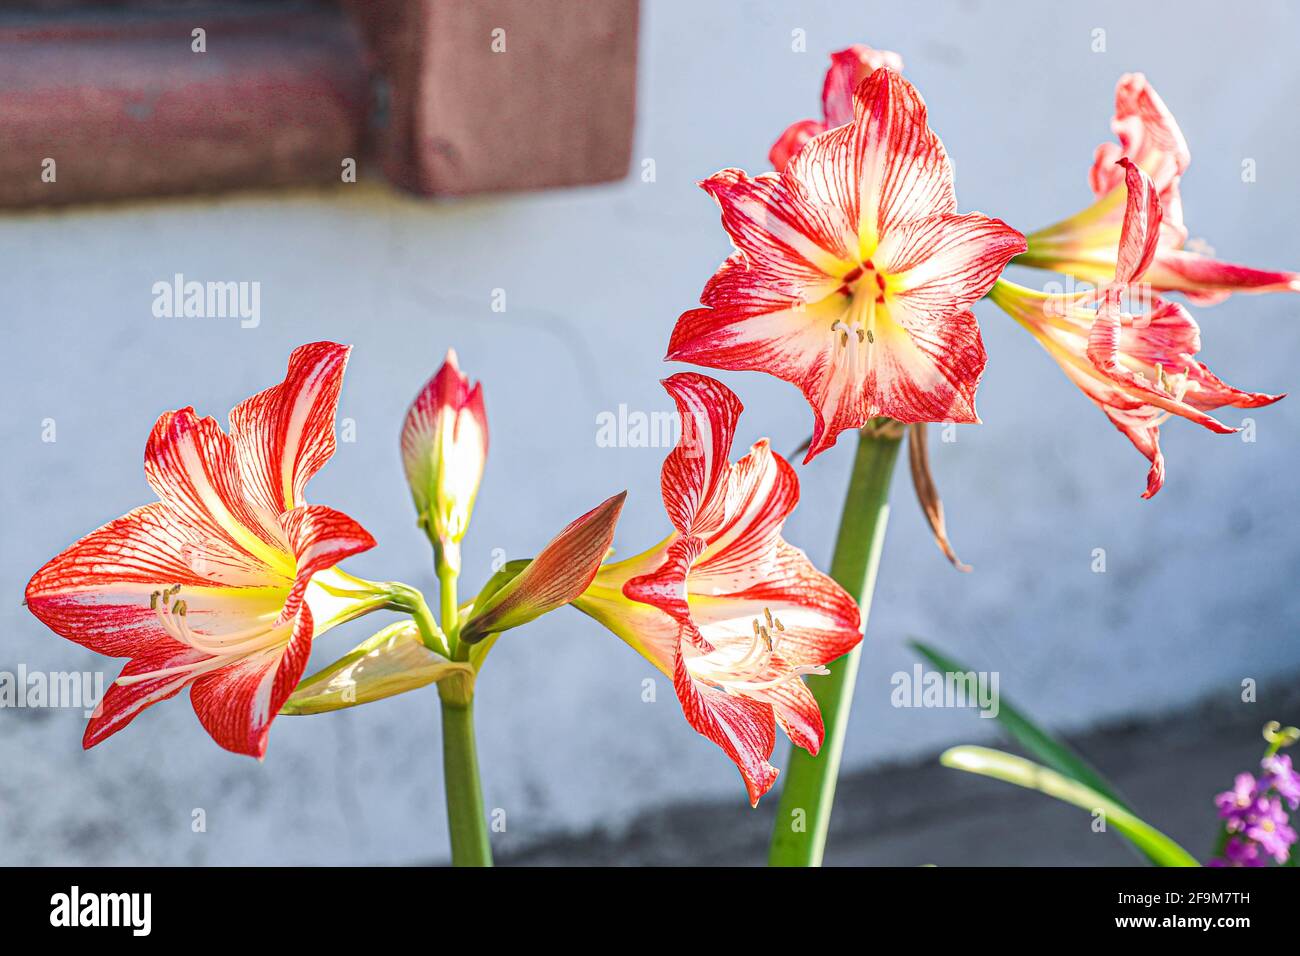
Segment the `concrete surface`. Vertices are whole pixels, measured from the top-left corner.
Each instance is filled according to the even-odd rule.
[[[824,866],[1147,866],[1147,862],[1114,832],[1094,832],[1091,815],[1040,794],[940,766],[936,755],[847,775],[840,781]],[[1103,775],[1142,819],[1168,835],[1204,863],[1212,853],[1218,830],[1212,796],[1229,788],[1236,773],[1255,771],[1265,745],[1259,732],[1266,714],[1292,724],[1300,714],[1300,693],[1295,680],[1279,685],[1271,700],[1225,707],[1205,702],[1177,714],[1144,721],[1115,722],[1069,741]],[[504,847],[499,861],[504,865],[697,866],[750,866],[764,863],[775,814],[774,801],[750,812],[731,801],[677,805],[649,813],[620,831],[596,830],[554,839],[515,853]],[[1009,739],[993,746],[1022,754]]]

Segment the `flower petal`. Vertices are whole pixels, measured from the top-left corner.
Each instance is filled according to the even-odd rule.
[[[887,276],[885,296],[890,308],[901,302],[912,317],[934,321],[963,310],[987,292],[1012,258],[1026,249],[1025,239],[1020,233],[1000,220],[973,213],[964,215],[943,215],[907,222],[883,236],[875,258],[876,267]]]
[[[160,499],[178,519],[202,537],[226,543],[233,554],[239,554],[250,569],[260,567],[280,576],[290,573],[288,556],[274,529],[274,516],[246,494],[234,445],[213,417],[198,418],[192,407],[162,414],[148,438],[145,454],[145,476]]]
[[[1104,143],[1097,148],[1090,176],[1090,184],[1095,195],[1099,197],[1111,191],[1123,181],[1125,174],[1115,167],[1121,157],[1128,157],[1150,177],[1159,193],[1174,185],[1190,163],[1190,153],[1180,128],[1162,99],[1141,72],[1123,75],[1117,84],[1115,110],[1111,125],[1120,143]],[[1172,221],[1182,224],[1180,216]]]
[[[123,667],[118,679],[159,672],[159,676],[124,685],[115,682],[105,693],[88,722],[83,739],[83,747],[88,750],[125,727],[145,709],[153,704],[173,697],[195,679],[193,666],[210,659],[209,655],[180,644],[164,636],[153,637],[149,649],[141,649],[135,657]]]
[[[889,69],[879,69],[860,85],[855,92],[854,155],[859,178],[859,236],[863,258],[871,257],[878,241],[903,222],[954,213],[957,209],[951,166],[941,141],[928,127],[927,111],[919,92],[899,74]]]
[[[1103,311],[1098,314],[1091,331],[1086,354],[1089,360],[1106,376],[1146,403],[1199,424],[1216,433],[1227,434],[1238,430],[1222,423],[1186,402],[1164,390],[1141,373],[1135,372],[1120,361],[1121,321],[1117,315]],[[1163,303],[1153,313],[1150,320],[1153,324],[1167,314],[1179,314],[1182,307],[1174,303]]]
[[[706,546],[704,539],[696,536],[687,536],[674,538],[664,552],[662,563],[652,570],[628,579],[622,587],[622,594],[633,601],[653,606],[677,620],[689,625],[691,614],[688,602],[687,582],[694,563]]]
[[[812,755],[816,756],[824,739],[824,722],[817,702],[811,691],[801,678],[783,683],[764,692],[762,697],[773,705],[775,718],[792,742]]]
[[[230,414],[231,435],[236,448],[246,493],[261,506],[275,515],[302,504],[306,484],[333,455],[337,443],[334,435],[335,413],[350,347],[328,342],[316,342],[296,348],[290,357],[285,381],[241,402]]]
[[[740,591],[767,578],[772,560],[780,543],[783,523],[799,501],[799,483],[792,467],[780,456],[773,453],[767,439],[754,443],[748,454],[733,465],[728,486],[725,523],[707,538],[707,547],[694,564],[691,573],[691,591],[702,594],[725,594]]]
[[[802,550],[782,540],[766,565],[767,572],[763,579],[742,590],[712,597],[693,593],[690,605],[692,619],[709,641],[715,643],[713,635],[720,633],[739,639],[748,639],[755,620],[764,620],[766,610],[783,622],[784,629],[780,634],[780,655],[793,666],[824,665],[850,651],[862,641],[861,611],[851,596],[833,579],[817,570]]]
[[[785,169],[791,158],[813,137],[826,130],[826,125],[816,120],[806,119],[791,124],[781,135],[770,149],[768,158],[775,171],[779,172]]]
[[[1124,157],[1117,162],[1124,170],[1126,193],[1126,203],[1116,261],[1115,280],[1117,284],[1128,285],[1141,279],[1155,257],[1160,235],[1160,229],[1163,213],[1159,196],[1150,177],[1129,158]]]
[[[779,771],[769,763],[775,744],[775,721],[772,705],[743,697],[731,695],[694,680],[687,670],[684,658],[679,651],[674,674],[674,685],[685,716],[692,728],[718,745],[738,767],[745,782],[751,806],[756,806],[761,796],[772,788]]]
[[[283,623],[295,618],[303,604],[303,599],[313,575],[334,566],[344,559],[374,547],[376,541],[363,527],[348,515],[323,505],[304,505],[285,512],[279,520],[296,562],[296,572],[292,588],[285,600],[279,621]]]
[[[199,720],[218,745],[230,751],[261,759],[265,755],[270,725],[299,682],[310,654],[313,628],[310,610],[302,603],[296,617],[279,625],[285,633],[286,642],[241,659],[197,678],[191,688],[191,701]]]
[[[804,301],[822,298],[838,285],[833,276],[845,274],[853,267],[854,235],[851,221],[840,206],[818,199],[795,174],[809,149],[820,155],[826,137],[833,137],[833,131],[817,137],[801,150],[792,166],[781,174],[767,173],[752,178],[739,169],[724,169],[700,183],[721,207],[723,225],[737,251],[744,255],[747,266],[758,270],[765,284]],[[837,143],[843,136],[828,141]]]
[[[662,384],[677,406],[681,423],[681,438],[666,457],[661,474],[661,491],[667,513],[675,528],[683,535],[706,534],[719,526],[724,519],[729,476],[732,468],[729,457],[738,418],[744,408],[734,393],[715,379],[694,372],[683,372],[664,379]]]
[[[165,504],[155,503],[134,510],[87,535],[43,566],[28,583],[24,600],[33,614],[58,634],[109,657],[132,657],[153,652],[158,640],[170,641],[149,604],[152,592],[179,585],[190,599],[197,592],[217,588],[233,602],[242,592],[253,596],[261,592],[227,587],[221,576],[228,568],[210,563],[213,546],[180,522]]]
[[[1191,301],[1203,304],[1212,304],[1235,293],[1300,292],[1300,273],[1283,271],[1261,270],[1246,266],[1222,262],[1206,256],[1183,250],[1161,249],[1156,254],[1154,260],[1145,277],[1146,282],[1157,289],[1183,292]]]
[[[884,68],[901,74],[903,70],[903,61],[897,53],[885,50],[876,50],[864,44],[854,44],[847,48],[830,54],[832,64],[825,77],[822,94],[823,111],[827,127],[832,128],[853,122],[855,113],[854,92],[864,80],[878,70]]]

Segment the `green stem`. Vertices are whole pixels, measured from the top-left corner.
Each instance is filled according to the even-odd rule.
[[[391,609],[401,611],[409,614],[416,626],[426,647],[435,652],[451,660],[451,648],[446,637],[434,619],[422,592],[410,586],[394,582],[389,587],[389,599],[385,606]]]
[[[474,732],[472,698],[463,702],[451,698],[458,695],[442,695],[441,705],[444,775],[452,862],[453,866],[492,866],[492,856],[480,784]]]
[[[814,757],[798,747],[791,747],[768,860],[771,866],[821,866],[861,651],[861,646],[829,665],[830,675],[809,679],[809,685],[821,709],[826,734],[818,756]],[[888,491],[902,435],[881,433],[885,427],[872,432],[869,425],[861,434],[842,514],[830,573],[860,604],[864,630],[867,623],[888,515]]]

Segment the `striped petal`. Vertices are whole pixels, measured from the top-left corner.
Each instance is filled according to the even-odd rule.
[[[1213,304],[1234,293],[1300,292],[1300,273],[1284,271],[1264,270],[1216,260],[1208,256],[1184,250],[1162,249],[1155,254],[1154,260],[1145,275],[1145,281],[1155,289],[1182,292],[1189,300],[1202,305]]]
[[[864,44],[855,44],[845,49],[830,54],[832,64],[825,77],[822,94],[823,111],[827,127],[836,127],[853,122],[855,113],[854,93],[863,81],[880,69],[887,69],[902,74],[903,62],[898,53],[885,50],[876,50]]]
[[[109,657],[132,657],[155,652],[158,641],[171,641],[151,606],[151,594],[178,585],[195,605],[202,608],[205,594],[210,595],[213,615],[226,614],[235,628],[241,620],[241,596],[257,602],[285,581],[273,578],[243,578],[241,587],[230,587],[226,566],[210,560],[219,550],[181,522],[165,504],[155,503],[134,510],[87,535],[43,566],[28,583],[25,598],[30,611],[57,634]]]
[[[779,772],[769,761],[775,746],[775,719],[771,704],[729,694],[703,684],[690,676],[683,658],[679,652],[674,673],[674,686],[685,717],[692,728],[718,745],[736,765],[742,776],[752,806],[756,806],[759,800],[774,784]]]
[[[691,589],[699,594],[725,594],[739,591],[767,578],[772,571],[771,560],[778,546],[784,522],[799,500],[799,484],[793,469],[784,459],[771,451],[768,440],[756,442],[748,454],[733,465],[728,484],[725,523],[707,538],[707,546],[692,568]]]
[[[334,430],[336,409],[350,347],[328,342],[317,342],[296,348],[290,357],[285,381],[243,401],[230,414],[231,437],[236,448],[245,491],[252,500],[275,515],[304,503],[304,486],[333,455],[336,445]]]
[[[801,679],[786,682],[765,692],[764,699],[772,705],[776,720],[793,743],[816,757],[824,739],[824,724],[818,703],[806,684]]]
[[[763,578],[742,589],[715,595],[696,589],[695,580],[691,581],[691,616],[703,638],[713,644],[749,637],[754,621],[763,621],[769,612],[785,626],[780,635],[780,656],[792,666],[825,665],[853,649],[861,641],[861,620],[859,608],[850,595],[830,577],[817,570],[801,549],[782,540],[764,562],[767,572]]]
[[[296,571],[292,587],[284,601],[280,623],[293,619],[298,613],[313,575],[333,567],[346,558],[373,548],[376,541],[363,527],[348,515],[323,505],[304,505],[285,512],[279,520],[294,557]]]
[[[221,542],[250,571],[272,576],[292,576],[291,560],[275,528],[274,516],[245,493],[235,446],[213,417],[198,418],[191,407],[162,414],[149,436],[145,453],[145,475],[154,491],[178,520],[201,537]]]
[[[805,301],[821,298],[837,285],[832,277],[852,269],[856,245],[852,219],[843,207],[821,201],[797,175],[800,167],[796,162],[782,174],[768,173],[752,178],[739,169],[724,169],[705,180],[699,185],[714,198],[721,210],[723,225],[738,252],[742,253],[748,267],[756,270],[764,285]],[[800,163],[808,150],[819,150],[831,132],[816,138],[798,154]]]
[[[1123,170],[1126,193],[1126,203],[1117,255],[1114,281],[1118,284],[1128,285],[1141,279],[1154,259],[1158,245],[1163,214],[1160,198],[1151,178],[1129,158],[1123,157],[1117,163]]]
[[[1000,220],[973,213],[965,215],[944,215],[910,221],[887,234],[882,240],[874,259],[877,268],[886,275],[885,303],[891,310],[900,305],[914,321],[940,322],[947,316],[963,311],[987,292],[1012,258],[1026,249],[1025,239],[1020,233]]]
[[[196,679],[191,690],[191,702],[202,725],[219,745],[227,750],[261,759],[265,755],[270,726],[300,680],[310,655],[313,627],[310,610],[303,603],[295,617],[278,625],[283,641]]]
[[[1090,175],[1090,184],[1095,196],[1103,196],[1123,183],[1125,173],[1115,167],[1120,158],[1128,157],[1153,180],[1157,192],[1163,193],[1177,182],[1190,163],[1190,152],[1181,130],[1169,109],[1142,73],[1132,73],[1123,75],[1116,86],[1115,112],[1110,125],[1120,142],[1101,144],[1096,151]],[[1171,220],[1175,225],[1181,225],[1181,215]]]
[[[859,234],[863,257],[869,258],[879,240],[903,222],[955,213],[957,207],[951,166],[941,140],[928,128],[927,110],[919,93],[900,73],[881,68],[864,81],[855,91],[854,157],[859,179]]]
[[[743,406],[733,392],[716,380],[697,373],[686,372],[674,375],[661,382],[678,408],[681,424],[681,438],[665,459],[661,474],[661,490],[666,510],[675,528],[683,535],[706,534],[719,526],[725,517],[727,489],[731,466],[729,457],[737,422]]]
[[[792,123],[781,135],[770,149],[768,158],[775,171],[779,172],[785,169],[792,157],[810,140],[827,129],[824,123],[809,118]]]
[[[117,680],[145,675],[158,675],[124,685],[116,682],[106,691],[87,724],[83,739],[83,749],[90,749],[125,727],[149,706],[175,696],[195,679],[194,668],[210,659],[208,655],[165,638],[160,638],[146,651],[133,658],[121,671]]]

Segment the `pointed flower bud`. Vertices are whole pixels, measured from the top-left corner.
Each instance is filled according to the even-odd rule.
[[[484,466],[488,445],[488,428],[480,383],[471,386],[468,378],[460,372],[454,350],[449,350],[444,364],[415,398],[404,421],[401,439],[404,468],[421,523],[438,552],[439,562],[459,571],[459,544],[467,529]]]
[[[339,660],[299,683],[279,712],[286,715],[306,715],[341,709],[386,698],[458,675],[473,681],[473,667],[467,663],[450,661],[426,648],[414,624],[409,620],[389,625]]]
[[[590,585],[609,549],[626,494],[622,491],[575,520],[558,534],[523,570],[498,589],[476,609],[460,631],[460,641],[472,644],[492,633],[519,626],[578,598]]]

